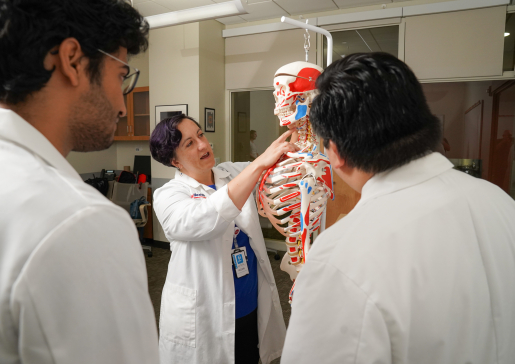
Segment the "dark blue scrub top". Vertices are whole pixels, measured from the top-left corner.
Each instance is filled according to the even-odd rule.
[[[236,319],[246,316],[257,309],[258,293],[257,259],[253,250],[250,245],[249,238],[241,229],[239,233],[236,237],[236,241],[240,249],[245,246],[248,260],[247,261],[249,272],[249,274],[241,278],[237,278],[235,273],[234,266],[232,270],[235,290],[235,302]],[[216,185],[210,185],[208,186],[216,190]],[[233,241],[232,249],[235,249],[234,240]]]

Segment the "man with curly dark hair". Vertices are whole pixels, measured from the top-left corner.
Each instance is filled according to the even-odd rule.
[[[495,185],[453,169],[453,165],[436,150],[441,141],[441,127],[437,118],[431,114],[420,84],[414,74],[404,62],[387,53],[362,53],[349,55],[331,64],[317,80],[318,95],[313,101],[310,116],[315,132],[322,137],[333,169],[349,186],[361,194],[361,200],[348,215],[323,232],[317,239],[296,282],[295,295],[281,363],[288,364],[328,363],[425,364],[487,363],[510,364],[515,360],[515,201]]]
[[[0,0],[0,167],[2,174],[0,193],[4,208],[0,209],[0,363],[158,363],[157,333],[153,311],[148,292],[145,264],[135,227],[127,213],[114,205],[85,183],[65,159],[70,151],[88,152],[106,149],[112,144],[118,119],[126,114],[123,96],[135,87],[139,71],[127,65],[127,58],[147,49],[148,23],[127,2],[115,0]]]

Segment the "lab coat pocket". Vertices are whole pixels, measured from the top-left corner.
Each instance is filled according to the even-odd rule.
[[[172,342],[192,347],[196,347],[196,332],[195,328],[196,322],[196,305],[197,291],[193,289],[188,288],[172,284],[168,284],[163,293],[160,323],[160,335],[164,338]]]

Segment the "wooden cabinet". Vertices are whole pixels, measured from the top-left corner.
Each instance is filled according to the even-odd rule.
[[[150,115],[149,92],[149,87],[137,87],[130,93],[124,96],[127,109],[127,115],[119,120],[115,134],[114,141],[149,140],[150,134]]]

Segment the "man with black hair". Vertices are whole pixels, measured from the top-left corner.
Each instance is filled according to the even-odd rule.
[[[134,88],[139,72],[127,65],[127,57],[147,49],[148,25],[141,15],[126,2],[117,0],[0,0],[0,170],[0,197],[3,206],[0,210],[0,363],[158,363],[157,330],[148,291],[145,264],[136,229],[128,214],[85,183],[65,159],[70,151],[88,152],[106,149],[112,144],[117,121],[126,114],[123,96]]]
[[[495,363],[513,363],[515,356],[515,238],[515,202],[495,185],[452,169],[452,164],[440,154],[434,152],[441,140],[440,123],[430,112],[418,81],[407,65],[393,56],[383,53],[352,54],[331,64],[317,80],[318,95],[313,102],[310,116],[315,132],[321,136],[333,169],[348,185],[361,194],[361,200],[347,216],[322,233],[317,239],[297,280],[290,321],[281,363],[414,363],[418,364]]]

